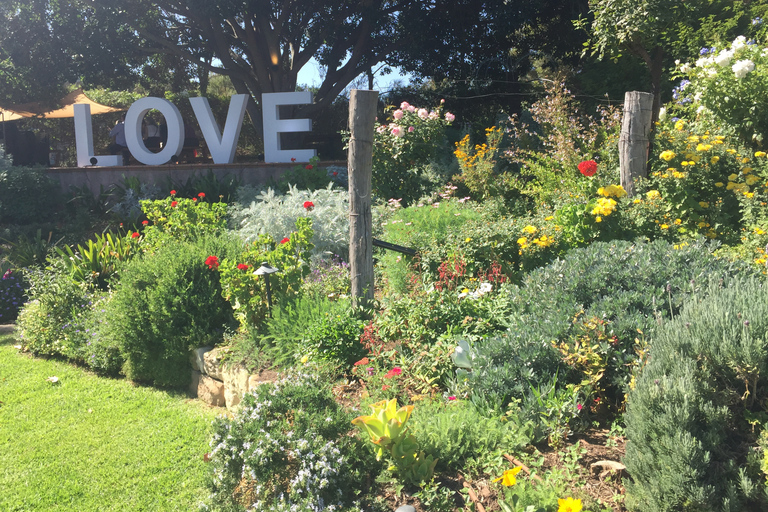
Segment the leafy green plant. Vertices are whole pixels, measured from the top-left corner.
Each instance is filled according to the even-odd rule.
[[[0,162],[0,222],[15,224],[27,224],[49,220],[52,220],[54,214],[63,207],[63,199],[59,183],[50,178],[44,168],[12,166],[9,158],[2,158]]]
[[[315,322],[308,326],[304,333],[300,350],[304,351],[315,359],[325,361],[340,366],[344,372],[365,355],[367,351],[360,341],[363,325],[359,312],[352,308],[351,301],[341,299],[332,310],[327,312]]]
[[[376,456],[379,461],[385,452],[394,463],[397,471],[398,477],[408,484],[417,484],[431,480],[437,461],[430,455],[425,455],[416,439],[412,434],[408,434],[406,424],[415,406],[404,406],[397,409],[397,399],[371,404],[372,414],[367,416],[359,416],[351,422],[368,435],[371,442],[376,445]]]
[[[189,199],[177,197],[174,189],[168,198],[157,200],[147,200],[141,201],[141,206],[148,220],[148,225],[144,228],[141,243],[142,249],[150,251],[169,243],[200,240],[220,235],[226,230],[227,220],[227,205],[222,202],[210,202],[204,201],[206,196],[204,192],[199,192],[196,197]]]
[[[189,350],[198,346],[215,345],[221,338],[224,328],[233,325],[232,307],[222,297],[218,273],[205,264],[207,254],[218,254],[224,257],[236,251],[240,242],[224,238],[212,238],[194,243],[182,242],[158,248],[156,252],[132,259],[121,274],[120,284],[104,306],[105,312],[99,331],[105,342],[118,347],[125,360],[122,373],[132,380],[148,382],[161,386],[181,387],[189,383]]]
[[[21,272],[10,268],[0,264],[0,272],[2,272],[0,279],[0,324],[5,324],[13,322],[16,318],[25,301],[26,283]]]
[[[121,265],[131,258],[136,249],[130,236],[122,237],[111,233],[101,234],[96,234],[94,239],[88,240],[86,246],[78,244],[75,251],[67,245],[53,247],[54,254],[48,259],[55,258],[61,261],[72,279],[80,283],[93,283],[102,289],[106,289],[110,279],[119,269]]]

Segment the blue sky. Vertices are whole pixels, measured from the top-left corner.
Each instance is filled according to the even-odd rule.
[[[378,90],[381,92],[387,92],[392,86],[395,81],[400,81],[405,85],[407,85],[411,76],[397,69],[393,69],[393,72],[387,75],[376,74],[374,81],[374,89]],[[315,86],[319,86],[321,82],[320,71],[320,65],[313,59],[299,71],[297,82],[300,85]]]

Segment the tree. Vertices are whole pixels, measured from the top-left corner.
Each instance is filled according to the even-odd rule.
[[[690,58],[703,46],[711,44],[714,38],[725,40],[731,39],[749,25],[753,8],[766,8],[748,0],[743,1],[723,0],[590,0],[589,4],[593,19],[581,18],[579,26],[583,28],[591,27],[591,37],[589,47],[599,58],[610,57],[617,58],[624,52],[629,52],[641,58],[650,72],[650,92],[654,94],[653,111],[653,121],[657,119],[661,101],[662,74],[673,58]],[[760,5],[765,2],[753,2]]]

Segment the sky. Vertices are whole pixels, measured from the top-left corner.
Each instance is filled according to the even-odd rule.
[[[403,85],[407,85],[410,80],[410,75],[398,69],[393,69],[392,73],[383,76],[379,73],[376,74],[374,80],[374,89],[384,92],[388,92],[396,81],[401,81]],[[299,71],[297,82],[300,85],[315,86],[319,87],[322,82],[320,72],[321,67],[317,61],[313,58]],[[366,88],[367,86],[367,78],[366,80]]]

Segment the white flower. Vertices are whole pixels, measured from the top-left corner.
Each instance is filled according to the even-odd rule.
[[[733,58],[733,52],[729,50],[722,50],[714,59],[717,64],[722,67],[727,67],[730,63]]]
[[[706,108],[702,105],[697,108],[697,114],[700,114],[706,110]]]
[[[685,63],[681,65],[680,70],[683,73],[689,73],[692,69],[691,65],[689,63]]]
[[[744,78],[747,74],[755,69],[755,63],[748,59],[738,61],[731,67],[737,79]]]
[[[743,36],[739,36],[733,41],[731,46],[734,51],[746,46],[746,40],[745,36],[741,35]]]
[[[667,114],[666,109],[665,107],[661,107],[659,111],[659,121],[664,121],[666,118]]]

